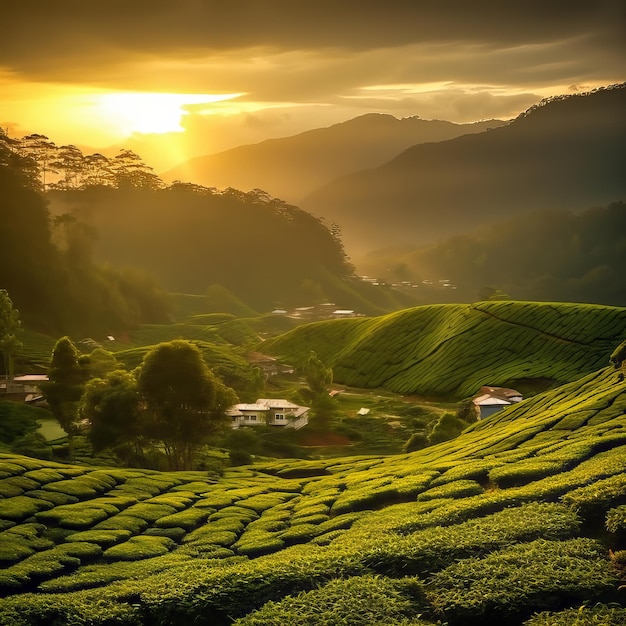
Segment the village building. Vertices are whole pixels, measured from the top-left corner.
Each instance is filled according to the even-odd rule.
[[[479,419],[484,419],[508,406],[523,400],[522,394],[516,390],[508,388],[487,386],[482,386],[477,395],[472,399]]]
[[[308,424],[308,415],[310,408],[297,405],[284,399],[259,399],[254,403],[240,403],[230,407],[227,413],[231,418],[231,425],[233,429],[245,426],[274,426],[287,428],[300,429]]]

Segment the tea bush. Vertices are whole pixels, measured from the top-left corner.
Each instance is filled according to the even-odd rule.
[[[423,595],[421,584],[417,579],[408,579],[393,580],[377,576],[358,576],[345,580],[334,580],[315,590],[300,593],[277,602],[268,602],[261,608],[234,622],[235,626],[284,626],[288,624],[297,624],[304,626],[374,626],[399,624],[408,618],[417,618]],[[417,620],[410,623],[416,625],[428,623]]]
[[[452,626],[459,624],[500,623],[526,613],[531,606],[535,610],[559,610],[564,603],[581,605],[586,602],[600,601],[608,595],[614,595],[618,580],[608,567],[605,553],[600,544],[590,539],[580,538],[565,541],[549,541],[542,539],[513,546],[482,558],[464,559],[433,575],[429,583],[426,594],[436,616],[447,621]]]

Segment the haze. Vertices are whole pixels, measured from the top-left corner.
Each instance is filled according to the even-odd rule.
[[[59,144],[70,143],[101,152],[132,148],[159,173],[190,157],[341,122],[368,112],[463,122],[511,118],[546,96],[586,90],[624,80],[624,3],[619,0],[559,3],[486,1],[478,5],[460,0],[440,2],[392,1],[382,2],[350,1],[285,2],[281,0],[238,0],[221,3],[201,0],[88,3],[36,0],[4,6],[0,58],[0,125],[15,137],[40,132]]]

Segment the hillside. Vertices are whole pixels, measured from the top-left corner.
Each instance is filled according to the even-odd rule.
[[[333,368],[335,382],[357,387],[382,388],[399,393],[459,399],[473,395],[483,385],[514,387],[531,391],[570,381],[605,364],[614,347],[626,336],[626,308],[578,304],[495,301],[462,305],[454,304],[421,306],[374,318],[323,321],[299,327],[263,344],[263,351],[296,364],[303,363],[313,350],[327,366]]]
[[[398,119],[390,115],[371,113],[329,127],[312,130],[294,136],[268,140],[255,144],[242,146],[214,154],[193,158],[162,174],[166,181],[181,180],[220,188],[233,187],[243,190],[262,189],[274,196],[295,203],[318,187],[342,175],[383,164],[410,146],[420,143],[447,140],[460,135],[478,133],[504,124],[498,120],[468,124],[457,124],[445,121],[423,120],[416,117]]]
[[[250,308],[263,312],[278,306],[301,306],[350,292],[350,286],[343,280],[352,276],[352,269],[346,260],[341,242],[322,222],[295,207],[273,198],[262,192],[246,193],[233,189],[221,190],[198,188],[191,185],[173,185],[164,189],[90,187],[83,190],[54,191],[47,194],[53,216],[68,214],[84,225],[91,238],[88,242],[97,261],[115,267],[138,268],[150,275],[168,291],[205,295],[217,285],[222,287],[221,302],[226,299],[226,292]],[[372,313],[377,308],[370,303]]]
[[[308,461],[274,461],[226,470],[221,477],[207,472],[162,473],[153,471],[68,465],[12,455],[0,455],[1,590],[0,623],[15,626],[31,624],[157,625],[193,623],[252,625],[323,624],[430,626],[444,621],[451,626],[507,624],[533,626],[564,624],[622,624],[626,613],[618,586],[624,583],[626,505],[626,384],[621,373],[607,367],[574,382],[527,400],[467,429],[459,438],[411,454]]]
[[[576,210],[623,200],[626,193],[626,180],[623,175],[623,164],[626,160],[626,122],[623,112],[626,107],[626,88],[624,84],[581,95],[552,99],[534,107],[508,124],[485,133],[463,136],[448,141],[413,146],[384,165],[340,178],[315,191],[299,203],[302,208],[341,226],[345,246],[351,255],[394,245],[433,243],[439,239],[472,230],[491,221],[535,209]],[[514,239],[514,233],[502,233]]]
[[[415,249],[395,248],[376,251],[354,261],[359,272],[391,283],[412,285],[410,291],[425,296],[430,292],[442,302],[446,296],[457,302],[471,302],[490,290],[498,289],[518,300],[581,302],[626,306],[626,283],[622,269],[626,261],[626,202],[615,202],[606,207],[596,207],[580,211],[533,211],[490,223],[486,226]],[[456,288],[444,295],[441,288],[433,289],[430,283],[442,277]]]

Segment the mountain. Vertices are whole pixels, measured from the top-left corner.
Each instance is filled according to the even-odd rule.
[[[461,399],[473,395],[484,385],[513,387],[523,392],[527,389],[531,391],[571,381],[608,363],[612,351],[626,336],[626,308],[564,303],[547,303],[494,301],[462,305],[452,304],[420,306],[379,317],[328,321],[298,327],[265,343],[262,351],[297,365],[305,363],[312,349],[326,365],[332,367],[336,383],[365,388],[383,388],[397,393],[433,397]]]
[[[376,251],[354,261],[360,272],[394,284],[397,288],[419,294],[423,300],[430,294],[431,302],[472,302],[498,290],[517,300],[553,300],[626,306],[626,282],[622,268],[626,265],[626,202],[615,202],[606,207],[596,207],[577,212],[540,210],[519,214],[504,220],[499,220],[466,233],[448,238],[431,245],[409,250],[395,248]],[[515,244],[511,246],[511,239],[505,233],[515,233]]]
[[[316,624],[494,626],[623,624],[626,610],[623,606],[626,480],[624,476],[626,387],[622,373],[609,366],[557,389],[538,395],[472,425],[457,438],[409,454],[323,458],[316,461],[260,460],[252,466],[226,468],[221,476],[209,471],[169,472],[60,463],[11,454],[0,454],[2,498],[0,502],[0,593],[0,623],[10,625],[78,624],[131,626],[203,623],[224,626]]]
[[[161,175],[165,181],[182,180],[219,188],[233,187],[241,190],[262,189],[274,196],[296,204],[303,197],[318,187],[340,176],[366,168],[381,165],[410,146],[419,143],[441,141],[469,133],[477,133],[503,125],[502,121],[494,120],[470,124],[457,124],[445,121],[422,120],[417,117],[398,119],[390,115],[372,113],[326,128],[312,130],[290,137],[268,140],[255,144],[242,146],[214,154],[191,159]]]
[[[246,193],[233,189],[220,191],[184,184],[175,184],[163,189],[97,187],[47,192],[51,213],[56,219],[81,228],[83,249],[91,250],[96,261],[117,268],[136,268],[151,276],[165,289],[173,293],[211,294],[214,302],[237,302],[259,312],[270,311],[278,306],[290,308],[322,303],[328,301],[369,314],[399,309],[410,301],[401,294],[394,294],[385,302],[381,291],[357,279],[345,256],[341,242],[320,220],[297,208],[257,190]]]
[[[413,146],[382,166],[342,177],[316,190],[300,202],[300,207],[340,226],[347,251],[352,255],[393,245],[430,243],[450,235],[462,233],[497,219],[534,209],[579,209],[608,204],[624,198],[626,194],[624,167],[626,160],[626,85],[621,84],[583,94],[549,99],[530,109],[508,124],[480,134],[466,135],[447,141]],[[502,232],[502,236],[515,242],[515,233]]]

